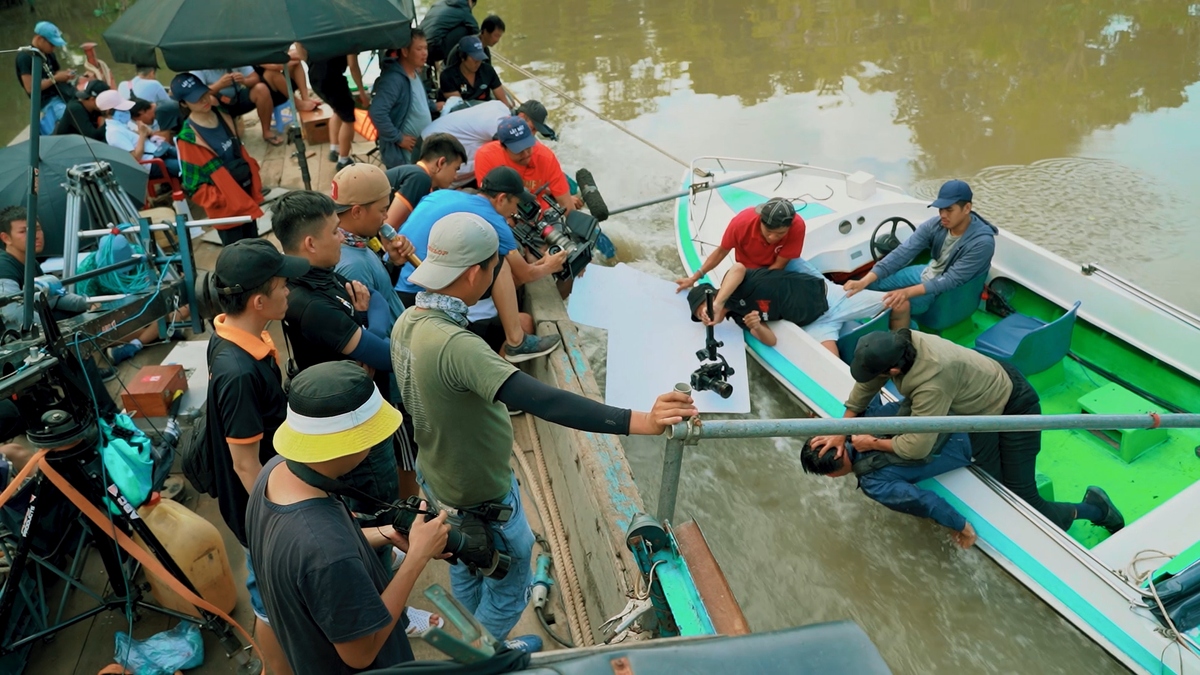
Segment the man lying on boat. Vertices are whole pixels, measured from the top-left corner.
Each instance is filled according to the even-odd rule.
[[[890,378],[901,396],[910,401],[912,416],[1041,414],[1039,396],[1020,371],[1009,363],[1000,362],[937,336],[904,329],[868,333],[858,342],[849,371],[856,382],[845,404],[845,418],[861,416]],[[1062,529],[1067,530],[1076,519],[1085,519],[1114,533],[1124,527],[1124,519],[1102,488],[1089,486],[1081,503],[1060,503],[1045,500],[1036,489],[1036,459],[1041,447],[1040,431],[970,433],[973,462]],[[932,453],[937,433],[907,433],[887,439],[866,435],[854,435],[853,443],[858,452],[876,451],[891,453],[904,460],[924,460]],[[843,435],[817,436],[810,441],[822,456],[830,452],[839,460],[847,456],[847,437]]]
[[[793,322],[837,356],[837,341],[843,324],[850,321],[873,318],[884,310],[883,292],[865,291],[851,297],[839,286],[829,282],[810,264],[798,258],[794,260],[803,271],[793,271],[794,264],[785,269],[748,269],[740,263],[735,263],[723,279],[714,299],[712,317],[708,316],[705,292],[713,287],[706,282],[689,290],[688,299],[692,319],[713,326],[729,317],[764,344],[774,346],[778,340],[766,321],[782,319]]]
[[[995,247],[995,239],[998,229],[972,210],[972,192],[966,181],[950,180],[940,188],[937,199],[928,206],[939,210],[939,215],[921,224],[910,237],[881,260],[862,279],[845,282],[844,289],[849,297],[866,289],[887,292],[883,304],[892,310],[889,326],[894,329],[909,326],[911,316],[919,316],[931,307],[937,295],[961,286],[989,270]],[[928,265],[911,265],[914,258],[928,250],[932,258]]]
[[[893,453],[857,449],[855,441],[856,436],[846,443],[846,454],[821,453],[821,449],[806,441],[800,456],[802,467],[806,473],[836,478],[853,473],[858,479],[858,485],[867,496],[892,510],[934,520],[951,531],[953,540],[962,548],[969,548],[976,542],[976,532],[964,516],[935,492],[918,486],[919,482],[958,468],[970,465],[972,461],[971,444],[967,433],[939,434],[930,454],[921,460],[906,460]],[[901,403],[883,403],[877,395],[864,413],[867,417],[885,417],[909,413],[901,410]]]

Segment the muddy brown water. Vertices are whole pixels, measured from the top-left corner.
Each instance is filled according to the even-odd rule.
[[[975,187],[977,208],[995,222],[1075,262],[1095,262],[1196,313],[1200,306],[1194,261],[1200,251],[1200,170],[1200,5],[1181,0],[1042,2],[1035,0],[691,0],[684,2],[620,0],[483,0],[475,14],[499,13],[509,28],[496,50],[680,158],[711,155],[781,159],[868,172],[927,197],[945,178],[965,178]],[[856,493],[851,482],[809,478],[800,471],[797,442],[782,440],[706,442],[686,456],[678,515],[699,519],[754,629],[761,631],[820,621],[854,619],[865,629],[896,673],[1117,673],[1122,667],[978,551],[959,552],[936,525],[890,512]],[[518,97],[543,100],[562,139],[555,148],[568,171],[587,166],[612,207],[670,192],[682,181],[683,168],[528,79],[501,68],[501,75]],[[121,8],[112,0],[40,0],[36,16],[24,8],[0,10],[0,50],[26,44],[37,19],[56,21],[72,44],[96,40]],[[606,226],[624,261],[668,279],[681,270],[674,244],[671,208],[660,206],[615,217]],[[760,368],[751,365],[753,416],[780,417],[802,415],[799,405]],[[9,137],[28,122],[27,100],[14,81],[10,54],[0,55],[0,126]],[[662,440],[633,439],[625,443],[638,481],[653,511],[661,467]],[[585,328],[586,346],[603,379],[604,333]]]

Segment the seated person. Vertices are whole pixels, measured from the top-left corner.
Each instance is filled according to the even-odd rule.
[[[67,101],[64,112],[54,131],[54,135],[63,135],[78,134],[101,142],[105,142],[105,130],[102,116],[97,108],[96,99],[99,94],[110,89],[105,81],[97,80],[92,80],[82,89],[75,92],[75,98]]]
[[[937,295],[958,287],[988,271],[994,253],[997,228],[972,210],[972,192],[968,184],[960,180],[951,180],[942,185],[936,200],[929,206],[939,209],[939,215],[922,223],[906,241],[874,265],[873,269],[861,279],[845,282],[844,287],[849,297],[865,289],[887,292],[884,305],[892,309],[890,324],[893,329],[909,327],[911,316],[919,316],[929,309]],[[928,250],[932,258],[929,265],[909,265],[917,256]]]
[[[802,251],[806,229],[803,219],[797,214],[791,201],[783,198],[773,198],[764,203],[742,210],[731,220],[723,235],[721,245],[712,252],[698,270],[689,277],[677,280],[677,292],[689,289],[709,272],[716,268],[730,252],[734,252],[736,261],[749,269],[788,269],[799,272],[805,271],[805,264],[799,260]]]
[[[496,133],[498,140],[492,141],[480,147],[475,156],[475,174],[477,182],[481,185],[485,176],[494,169],[501,166],[510,167],[519,174],[527,190],[534,194],[545,185],[549,184],[549,194],[566,212],[576,209],[576,203],[570,192],[570,186],[553,151],[538,141],[531,126],[521,117],[513,116],[500,121]],[[543,211],[549,206],[539,196],[538,201]]]
[[[806,270],[800,273],[787,269],[748,269],[740,263],[735,263],[722,280],[721,287],[714,297],[714,317],[708,317],[705,291],[713,287],[709,283],[700,284],[689,291],[688,300],[693,319],[713,326],[729,316],[740,326],[749,330],[754,337],[768,346],[775,346],[777,338],[765,321],[784,320],[793,322],[834,354],[838,355],[837,339],[846,322],[873,318],[883,311],[882,293],[869,290],[850,299],[840,287],[825,280],[816,269],[804,262]]]
[[[231,69],[209,69],[192,71],[210,90],[220,105],[235,118],[252,111],[256,111],[260,122],[264,140],[270,145],[283,145],[284,139],[273,131],[272,121],[274,108],[270,89],[250,65]]]
[[[969,548],[976,542],[976,532],[964,516],[935,492],[918,486],[918,482],[972,464],[971,444],[967,433],[940,434],[931,454],[923,460],[906,461],[894,454],[876,450],[860,451],[854,447],[860,436],[853,436],[846,446],[846,453],[840,456],[833,452],[821,453],[822,445],[806,442],[800,456],[802,467],[806,473],[838,478],[852,473],[858,477],[858,485],[867,496],[892,510],[934,520],[951,531],[951,538],[963,549]],[[900,414],[902,403],[883,404],[877,396],[865,412],[868,417],[885,417]]]
[[[167,168],[167,173],[172,177],[180,177],[180,168],[177,151],[170,143],[162,138],[162,132],[157,133],[143,119],[153,120],[153,106],[145,101],[124,99],[115,89],[101,93],[97,98],[97,107],[104,116],[105,136],[109,145],[128,152],[137,160],[162,159]],[[162,178],[161,169],[156,165],[149,165],[151,178]],[[139,107],[139,119],[133,119],[133,109]]]
[[[156,104],[164,104],[172,101],[165,88],[156,78],[157,65],[137,65],[135,77],[130,80],[118,84],[117,89],[125,99],[140,98]]]
[[[305,112],[313,110],[320,104],[310,97],[307,76],[301,63],[297,58],[292,58],[287,65],[288,73],[291,78],[296,110]],[[259,66],[253,66],[254,70],[268,86],[271,92],[273,106],[277,107],[288,100],[288,84],[284,72],[285,65],[281,64],[263,64]]]
[[[132,130],[136,130],[136,123],[143,123],[151,129],[151,141],[157,141],[169,148],[177,159],[177,152],[174,146],[174,137],[177,130],[163,127],[160,121],[163,117],[159,111],[159,105],[139,98],[133,98],[134,105],[129,111],[130,120],[126,126]],[[171,106],[176,104],[169,102],[165,105]],[[175,115],[179,115],[177,105]]]
[[[457,175],[460,166],[467,161],[466,150],[458,140],[449,134],[436,134],[426,137],[421,147],[420,157],[416,163],[397,166],[387,170],[386,175],[391,186],[391,191],[395,197],[388,208],[386,222],[398,231],[422,199],[433,191],[449,188]]]
[[[458,63],[448,61],[440,76],[440,92],[445,99],[460,97],[465,101],[479,101],[498,100],[511,107],[502,83],[495,70],[489,62],[489,58],[479,37],[474,35],[462,37],[457,47]]]

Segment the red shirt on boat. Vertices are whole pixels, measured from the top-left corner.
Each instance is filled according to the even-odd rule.
[[[722,237],[721,248],[734,251],[736,261],[751,269],[768,267],[774,263],[777,257],[788,259],[799,258],[802,251],[806,229],[804,221],[799,215],[794,216],[792,225],[782,239],[774,244],[769,244],[764,238],[761,232],[761,220],[754,207],[750,207],[741,211],[731,220]]]

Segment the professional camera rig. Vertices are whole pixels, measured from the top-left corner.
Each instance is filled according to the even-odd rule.
[[[728,399],[733,394],[733,386],[726,380],[736,372],[729,366],[725,358],[716,350],[725,344],[715,339],[714,326],[708,325],[706,329],[706,340],[704,348],[696,352],[696,356],[703,364],[692,373],[690,381],[692,389],[697,391],[706,390],[715,392],[722,398]],[[713,301],[714,291],[710,288],[705,291],[705,299],[709,318],[713,316]]]
[[[578,210],[567,212],[549,195],[549,183],[536,190],[534,201],[520,205],[514,219],[513,230],[516,240],[538,258],[563,251],[567,251],[567,258],[562,269],[553,276],[563,281],[576,277],[590,262],[600,234],[599,222],[595,216]],[[540,201],[545,201],[547,208],[541,209]]]

